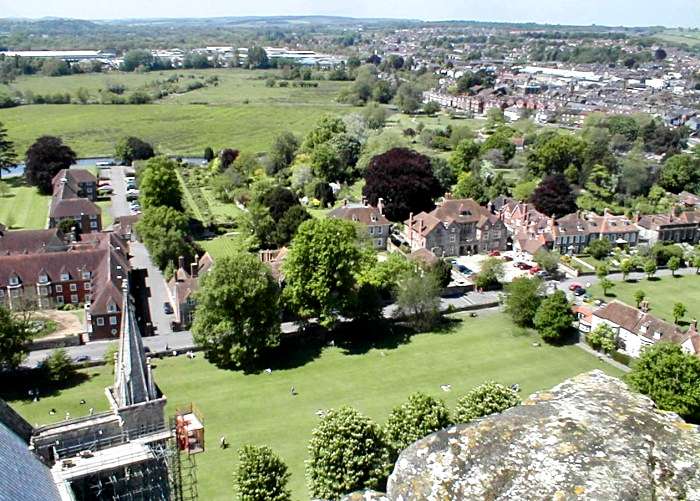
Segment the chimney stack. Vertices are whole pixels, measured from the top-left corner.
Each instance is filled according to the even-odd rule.
[[[383,215],[384,201],[384,199],[380,197],[381,198],[378,198],[377,208],[379,212],[380,215]]]
[[[198,273],[198,266],[197,262],[192,262],[190,265],[190,273],[191,277],[196,278]]]
[[[180,269],[184,270],[185,268],[185,260],[184,256],[179,256],[178,259],[178,269]]]

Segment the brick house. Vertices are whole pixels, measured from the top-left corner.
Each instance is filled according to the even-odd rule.
[[[382,250],[387,249],[387,241],[390,235],[392,223],[383,215],[383,201],[380,199],[377,207],[372,207],[366,203],[356,204],[352,204],[345,201],[342,206],[336,208],[329,212],[328,217],[331,218],[342,219],[360,224],[366,230],[367,234],[370,238],[375,249]]]
[[[689,243],[694,245],[700,241],[700,210],[685,211],[675,216],[673,209],[667,214],[662,214],[646,215],[639,217],[637,223],[640,233],[640,237],[652,245],[657,242],[680,243]]]
[[[83,233],[97,232],[102,230],[101,209],[94,202],[97,197],[97,178],[87,170],[79,169],[62,169],[53,179],[53,191],[49,213],[49,228],[57,227],[62,220],[70,220],[75,221],[78,232]]]
[[[619,338],[620,350],[632,357],[639,357],[644,348],[659,342],[669,342],[677,344],[687,353],[700,357],[700,335],[697,330],[697,322],[693,321],[688,331],[684,332],[676,326],[639,309],[618,301],[613,301],[590,313],[590,326],[585,329],[595,330],[601,324],[608,324]]]
[[[178,260],[178,266],[168,284],[168,288],[175,317],[175,323],[177,328],[185,329],[191,326],[194,316],[194,312],[196,305],[193,294],[198,290],[201,277],[212,267],[214,260],[207,252],[201,258],[196,256],[194,262],[190,263],[189,268],[185,262],[185,258],[181,256]]]
[[[405,223],[403,233],[412,251],[424,248],[439,256],[452,256],[472,254],[506,249],[508,235],[506,227],[500,219],[486,208],[479,205],[476,201],[469,199],[456,199],[446,198],[430,213],[422,212],[415,216],[411,215]]]
[[[44,230],[43,240],[33,231],[8,232],[11,236],[0,237],[0,303],[12,309],[28,302],[40,309],[49,309],[71,304],[77,307],[86,305],[86,330],[91,340],[116,338],[119,332],[121,317],[122,282],[129,278],[128,244],[114,233],[91,233],[83,235],[81,241],[64,243],[60,247],[56,240],[57,230]]]

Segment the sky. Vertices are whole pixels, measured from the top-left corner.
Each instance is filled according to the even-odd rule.
[[[646,26],[653,25],[700,27],[700,0],[349,0],[265,0],[256,2],[237,0],[0,0],[0,17],[27,17],[36,18],[49,16],[86,19],[146,18],[159,17],[193,17],[299,15],[333,15],[357,17],[381,17],[438,20],[452,19],[463,20],[526,22],[557,24]]]

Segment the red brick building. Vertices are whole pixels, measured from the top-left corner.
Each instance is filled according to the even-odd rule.
[[[97,196],[97,178],[87,170],[79,169],[63,169],[53,178],[53,193],[49,213],[49,228],[57,227],[62,220],[72,220],[80,233],[100,232],[102,228],[101,209],[94,202]]]

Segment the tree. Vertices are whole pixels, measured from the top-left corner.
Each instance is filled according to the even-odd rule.
[[[512,193],[514,198],[519,201],[526,201],[530,199],[541,181],[538,179],[533,179],[535,180],[526,181],[519,183],[513,188]]]
[[[425,273],[419,269],[414,269],[403,274],[398,281],[396,295],[396,303],[399,313],[408,317],[417,330],[427,330],[433,326],[439,317],[440,296],[441,288],[436,276],[432,273]]]
[[[439,112],[441,108],[439,103],[438,103],[434,101],[429,101],[423,105],[423,112],[428,115],[433,115]]]
[[[155,154],[152,145],[136,137],[131,136],[120,139],[115,148],[115,158],[122,164],[131,165],[134,160],[146,160],[152,158]]]
[[[595,259],[600,260],[606,258],[610,253],[612,249],[612,245],[609,239],[605,238],[594,239],[586,248],[585,251],[589,254]]]
[[[388,114],[386,108],[374,102],[369,102],[362,112],[362,116],[366,122],[368,129],[377,130],[383,128]]]
[[[574,165],[579,170],[583,163],[586,144],[583,140],[573,135],[553,133],[554,134],[543,134],[538,138],[530,151],[527,162],[528,168],[531,173],[536,176],[543,176],[548,174],[563,173],[570,165]]]
[[[329,410],[314,431],[308,447],[309,457],[306,463],[306,474],[309,490],[314,498],[323,499],[337,499],[350,492],[367,489],[379,489],[383,484],[390,471],[389,450],[382,428],[356,410],[349,407],[342,407],[336,410]]]
[[[643,268],[645,273],[647,274],[647,278],[650,279],[653,277],[657,270],[657,266],[656,261],[652,259],[648,259],[644,264]]]
[[[544,178],[533,193],[530,200],[534,205],[537,210],[549,216],[563,216],[576,211],[575,195],[563,174],[555,174]]]
[[[321,203],[322,207],[332,207],[336,200],[336,198],[332,188],[329,183],[320,181],[314,185],[313,196]]]
[[[140,194],[139,199],[143,208],[147,209],[152,207],[165,206],[173,208],[177,210],[182,210],[182,200],[183,194],[181,186],[176,174],[177,162],[162,156],[148,160],[141,174],[139,184]]]
[[[456,198],[470,198],[481,204],[486,202],[488,198],[484,189],[484,183],[480,177],[471,171],[462,171],[458,177],[457,184],[454,189],[453,194]]]
[[[13,142],[8,139],[7,134],[7,130],[0,121],[0,179],[2,176],[3,171],[10,171],[17,163],[17,158]]]
[[[211,162],[214,158],[215,156],[212,148],[208,146],[204,149],[203,158],[204,158],[206,162]]]
[[[420,392],[416,392],[410,395],[405,403],[395,407],[391,412],[384,427],[387,440],[392,450],[392,459],[395,460],[401,451],[416,441],[434,432],[450,426],[449,410],[443,401],[439,400]]]
[[[601,263],[601,264],[597,266],[595,271],[598,278],[601,279],[606,278],[610,271],[607,263]]]
[[[312,217],[305,208],[300,205],[295,205],[287,210],[279,220],[277,220],[274,236],[274,242],[278,247],[282,247],[290,242],[294,236],[298,228],[304,221],[308,220]]]
[[[266,446],[243,445],[238,451],[239,459],[238,467],[234,475],[235,489],[241,501],[291,501],[291,493],[287,486],[290,474],[286,465],[279,456]]]
[[[16,312],[11,310],[0,304],[0,368],[5,369],[13,369],[19,366],[26,356],[28,352],[28,346],[31,339],[30,320],[30,311],[24,311]]]
[[[506,295],[505,298],[505,310],[511,317],[516,325],[523,327],[531,327],[538,308],[542,300],[541,294],[542,282],[539,278],[518,277],[505,286]]]
[[[684,304],[680,302],[675,302],[677,303],[674,303],[672,312],[674,319],[674,323],[678,324],[679,320],[685,316],[687,312],[687,308]]]
[[[558,269],[559,262],[561,257],[559,253],[555,251],[550,251],[544,248],[540,248],[535,254],[533,258],[535,262],[541,269],[546,271],[551,274],[556,273]]]
[[[475,284],[477,287],[483,289],[496,288],[500,286],[500,282],[504,277],[503,261],[501,259],[494,257],[488,257],[481,262],[479,273],[476,275]]]
[[[480,147],[476,142],[471,139],[463,139],[456,147],[450,157],[450,164],[456,173],[463,171],[468,169],[473,160],[478,159],[480,152]]]
[[[275,137],[269,153],[271,169],[268,174],[273,175],[289,167],[292,163],[299,148],[299,141],[295,135],[290,132],[284,132]]]
[[[500,127],[483,142],[481,146],[481,152],[485,153],[491,150],[497,150],[501,152],[503,156],[503,160],[506,164],[514,157],[516,150],[516,145],[512,142],[513,130],[508,127]]]
[[[62,169],[66,169],[76,162],[76,154],[71,148],[63,144],[61,138],[50,136],[42,136],[35,141],[29,148],[26,153],[26,160],[25,175],[27,180],[30,185],[36,186],[40,193],[45,194],[51,194],[53,177]]]
[[[219,259],[216,264],[202,279],[200,289],[196,294],[197,308],[192,330],[195,342],[206,350],[208,359],[220,366],[232,366],[247,369],[253,368],[265,351],[278,345],[280,336],[279,289],[270,272],[269,268],[252,254],[238,251],[231,255]]]
[[[696,422],[700,419],[700,392],[697,385],[700,380],[700,359],[692,355],[684,353],[680,345],[665,342],[661,342],[645,348],[640,357],[633,365],[631,371],[626,377],[627,382],[636,390],[650,397],[660,409],[675,412],[685,419]]]
[[[639,289],[634,292],[634,299],[636,303],[636,307],[639,308],[641,304],[641,302],[645,299],[646,295],[644,291],[640,289]]]
[[[594,349],[603,351],[609,354],[616,350],[616,337],[615,333],[609,325],[601,322],[594,330],[587,334],[586,338],[588,342]]]
[[[620,263],[620,271],[623,277],[623,281],[627,281],[629,274],[635,269],[634,261],[630,259],[623,259]]]
[[[683,154],[678,154],[672,156],[665,161],[659,174],[658,182],[660,186],[673,193],[678,193],[684,190],[694,191],[700,184],[700,160],[696,159],[689,155]]]
[[[136,230],[140,238],[148,249],[150,257],[159,269],[164,270],[182,255],[190,263],[195,253],[193,245],[187,240],[188,228],[188,218],[182,213],[170,207],[164,206],[147,208],[136,225]]]
[[[675,277],[675,272],[680,268],[681,264],[681,260],[678,256],[673,256],[669,258],[667,262],[667,266],[671,271],[672,276]]]
[[[351,313],[357,274],[361,271],[363,255],[358,243],[357,228],[350,222],[338,219],[311,219],[302,223],[298,228],[283,266],[286,283],[284,291],[286,301],[289,307],[303,319],[318,318],[323,326],[333,326],[339,315]]]
[[[124,56],[123,61],[120,67],[122,71],[130,72],[135,70],[140,67],[148,68],[149,70],[154,61],[154,58],[149,50],[135,49],[127,51]]]
[[[433,200],[441,194],[440,184],[433,174],[429,158],[414,151],[404,148],[394,148],[382,154],[375,156],[370,162],[365,174],[365,185],[362,192],[368,199],[370,204],[376,205],[380,197],[384,199],[386,217],[393,221],[405,221],[411,212],[415,214],[433,209]]]
[[[266,50],[262,47],[257,46],[253,46],[248,49],[247,58],[247,64],[249,69],[263,69],[268,68],[270,64],[268,56]]]
[[[327,115],[324,115],[310,132],[306,136],[302,144],[302,150],[306,152],[311,152],[318,145],[329,142],[335,135],[347,132],[347,127],[341,118]]]
[[[549,342],[556,342],[561,341],[565,334],[571,330],[572,324],[574,317],[569,303],[564,292],[558,289],[554,294],[543,300],[536,313],[533,322],[544,341]]]
[[[454,413],[454,420],[456,424],[464,423],[468,423],[473,420],[493,414],[498,413],[520,404],[520,400],[515,391],[501,384],[491,381],[482,384],[474,388],[458,400]]]
[[[431,158],[431,163],[433,170],[433,174],[440,184],[441,190],[446,193],[451,191],[453,186],[457,181],[457,176],[451,164],[442,158],[438,157]]]
[[[601,287],[605,296],[609,296],[608,295],[609,290],[613,288],[616,284],[605,276],[604,278],[600,279],[599,284]]]
[[[414,84],[410,82],[403,82],[398,88],[394,98],[394,102],[402,113],[411,114],[418,110],[421,104],[422,97],[420,89]]]
[[[48,381],[54,384],[59,385],[65,384],[69,380],[74,377],[76,372],[72,360],[65,349],[61,348],[51,351],[51,354],[40,363],[39,368],[45,375]]]
[[[260,202],[269,209],[270,214],[275,221],[279,220],[289,209],[296,205],[300,205],[296,197],[289,189],[280,186],[276,186],[269,190],[261,197]]]

